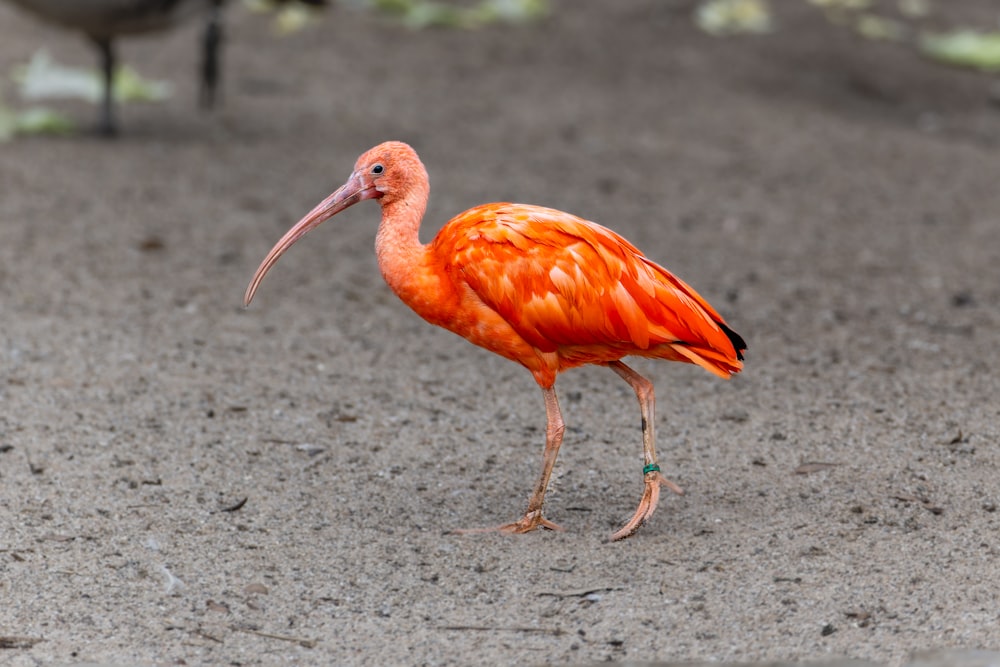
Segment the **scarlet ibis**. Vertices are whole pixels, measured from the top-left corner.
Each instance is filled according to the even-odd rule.
[[[107,137],[117,133],[113,101],[113,85],[116,64],[114,40],[120,36],[165,30],[200,12],[207,17],[203,43],[203,56],[201,66],[201,104],[207,107],[213,104],[219,69],[219,46],[222,38],[221,11],[222,0],[10,0],[15,4],[54,24],[84,33],[94,44],[99,51],[104,82],[103,99],[99,114],[98,131]]]
[[[554,386],[558,372],[587,363],[608,366],[632,387],[640,405],[644,459],[644,491],[636,512],[610,539],[617,540],[632,536],[656,510],[661,486],[684,493],[661,474],[654,448],[654,391],[652,383],[620,360],[628,354],[696,364],[725,379],[741,370],[746,343],[694,289],[643,255],[635,246],[608,228],[560,211],[533,205],[494,203],[475,207],[451,219],[428,245],[417,238],[429,195],[428,175],[415,150],[402,142],[386,142],[360,155],[348,180],[292,227],[265,256],[245,291],[244,305],[249,305],[266,273],[297,240],[326,220],[362,200],[377,199],[383,211],[375,245],[379,268],[392,291],[421,317],[529,369],[542,391],[547,419],[542,471],[522,519],[495,528],[505,533],[525,533],[541,527],[560,531],[560,527],[542,516],[544,497],[565,430]]]

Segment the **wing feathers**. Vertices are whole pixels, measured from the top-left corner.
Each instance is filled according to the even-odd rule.
[[[516,204],[491,204],[468,210],[448,223],[434,241],[438,256],[451,258],[448,268],[454,279],[465,282],[482,304],[498,312],[524,340],[545,353],[571,348],[607,346],[607,361],[630,353],[688,360],[726,377],[740,368],[737,352],[717,312],[685,283],[643,256],[637,248],[609,229],[556,210]]]

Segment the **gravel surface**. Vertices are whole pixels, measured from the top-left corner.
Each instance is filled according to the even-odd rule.
[[[927,63],[903,47],[860,40],[826,24],[807,3],[787,4],[780,32],[765,38],[713,39],[691,26],[692,2],[565,0],[540,24],[473,31],[412,31],[337,3],[313,29],[278,39],[267,19],[231,8],[222,109],[207,116],[196,111],[197,26],[125,43],[122,56],[147,76],[175,83],[169,101],[122,108],[123,137],[22,138],[0,146],[0,664],[424,665],[856,660],[897,667],[923,649],[1000,649],[1000,402],[1000,186],[1000,123],[993,77]],[[371,249],[379,211],[369,201],[329,222],[282,259],[247,310],[240,305],[243,289],[263,255],[288,227],[348,176],[358,152],[389,138],[415,145],[432,176],[425,240],[451,215],[485,201],[512,200],[561,208],[614,228],[698,289],[750,343],[745,373],[726,383],[692,366],[637,360],[634,367],[657,382],[660,464],[688,495],[667,497],[652,522],[623,544],[604,540],[629,517],[642,492],[639,415],[629,388],[605,368],[579,369],[559,378],[568,429],[546,506],[565,533],[451,535],[454,528],[495,525],[519,517],[540,465],[545,423],[541,395],[526,371],[421,321],[382,284]],[[91,64],[87,43],[0,4],[0,73],[46,46],[60,62]],[[996,18],[994,2],[966,0],[941,9]],[[68,102],[59,108],[86,125],[95,110]]]

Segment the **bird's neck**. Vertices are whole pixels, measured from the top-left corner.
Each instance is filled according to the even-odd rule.
[[[379,267],[385,280],[390,287],[402,300],[419,313],[423,314],[420,301],[421,284],[428,276],[427,248],[419,241],[419,227],[425,211],[429,187],[412,187],[406,196],[382,204],[382,220],[377,233],[375,247]]]

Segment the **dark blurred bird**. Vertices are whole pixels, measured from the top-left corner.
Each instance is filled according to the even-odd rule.
[[[98,129],[100,134],[112,137],[117,131],[113,99],[113,86],[116,63],[114,40],[122,36],[166,30],[191,17],[202,15],[206,21],[203,39],[203,54],[201,66],[201,103],[204,108],[213,105],[219,74],[219,49],[222,38],[221,13],[223,0],[9,0],[14,4],[51,23],[84,33],[98,49],[104,84],[103,99],[99,114]]]

